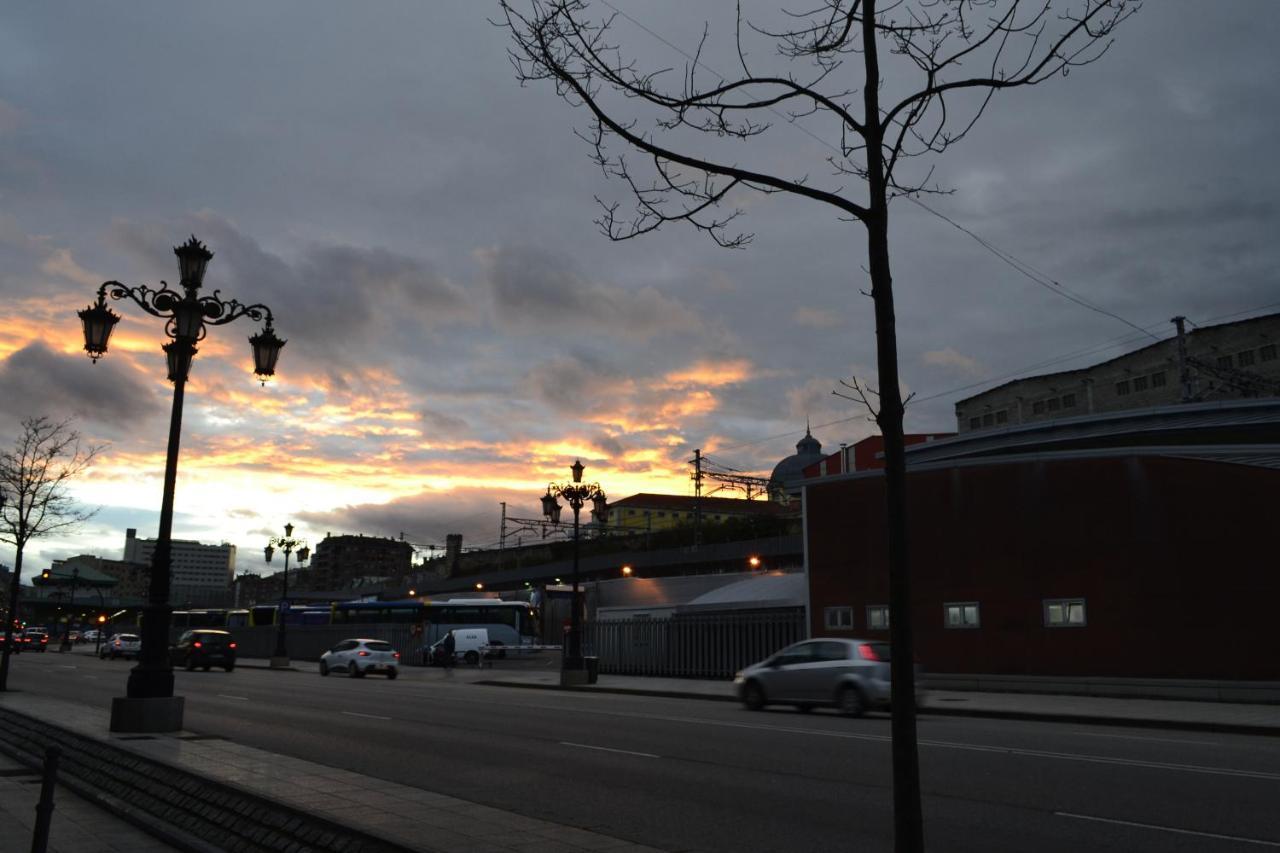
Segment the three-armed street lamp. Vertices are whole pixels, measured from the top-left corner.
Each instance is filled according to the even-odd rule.
[[[565,497],[574,513],[573,540],[573,582],[571,623],[562,660],[562,683],[579,683],[586,678],[581,641],[581,610],[579,580],[579,518],[582,507],[589,501],[593,503],[594,512],[598,522],[604,524],[607,514],[607,498],[598,483],[582,483],[583,466],[579,459],[571,467],[572,483],[550,483],[542,500],[543,513],[551,522],[558,522],[561,509],[556,497]]]
[[[197,343],[205,337],[207,326],[224,325],[242,317],[265,322],[261,332],[249,338],[253,351],[255,374],[264,381],[272,375],[284,341],[274,335],[271,310],[263,304],[244,305],[235,300],[223,300],[216,289],[211,295],[199,295],[205,270],[213,254],[193,236],[187,243],[173,249],[179,263],[181,293],[162,281],[158,290],[143,285],[128,287],[116,281],[105,282],[98,290],[96,303],[79,312],[85,338],[85,349],[94,362],[106,353],[109,336],[120,317],[107,306],[106,299],[130,299],[147,313],[165,320],[165,331],[170,341],[162,346],[168,361],[168,377],[174,386],[159,529],[152,561],[147,604],[143,609],[139,662],[128,674],[127,696],[112,699],[111,731],[152,732],[181,730],[184,700],[173,695],[174,678],[168,655],[168,636],[171,622],[170,587],[172,517],[185,385]]]
[[[309,548],[304,541],[292,537],[293,526],[290,522],[284,526],[285,535],[281,537],[272,537],[264,550],[265,562],[271,563],[274,552],[277,548],[283,551],[285,556],[282,590],[277,616],[277,630],[276,647],[270,662],[271,668],[288,668],[290,664],[286,646],[286,618],[289,610],[288,593],[288,572],[290,555],[297,550],[299,566],[309,559]]]

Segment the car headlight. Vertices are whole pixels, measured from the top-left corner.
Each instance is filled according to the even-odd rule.
[[[734,676],[734,683],[741,682],[743,679],[743,671],[737,671]]]

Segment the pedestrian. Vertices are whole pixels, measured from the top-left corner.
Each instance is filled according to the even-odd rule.
[[[445,669],[446,677],[452,677],[454,664],[455,666],[456,644],[453,632],[449,631],[445,636],[442,642],[442,663]]]

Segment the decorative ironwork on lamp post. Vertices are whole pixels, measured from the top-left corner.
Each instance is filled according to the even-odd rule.
[[[584,668],[581,639],[581,611],[579,571],[580,511],[587,502],[591,502],[597,522],[603,525],[607,517],[607,498],[598,483],[582,483],[584,467],[579,459],[571,466],[572,482],[548,484],[546,495],[541,498],[544,516],[553,522],[558,522],[561,510],[557,497],[564,497],[573,511],[572,607],[570,629],[566,644],[562,667],[567,670],[580,670]]]
[[[272,537],[264,550],[265,561],[270,564],[276,549],[282,550],[285,556],[281,597],[277,612],[277,625],[276,646],[270,664],[271,668],[287,668],[290,663],[286,643],[286,618],[289,611],[288,590],[288,575],[290,554],[297,550],[299,566],[309,559],[309,549],[304,540],[292,538],[293,525],[287,522],[284,527],[285,535],[281,537]]]
[[[217,289],[210,295],[200,295],[204,274],[213,253],[193,236],[174,250],[180,269],[179,291],[162,281],[159,290],[143,285],[129,287],[117,281],[104,282],[98,290],[97,301],[78,313],[83,326],[86,351],[94,362],[106,354],[109,336],[120,317],[108,307],[107,300],[129,299],[148,314],[163,319],[169,342],[162,346],[168,362],[168,377],[174,386],[158,536],[152,559],[147,605],[143,609],[139,662],[130,672],[125,700],[113,701],[112,731],[166,731],[181,727],[181,700],[173,698],[173,674],[168,655],[168,637],[171,619],[170,593],[172,517],[185,385],[198,342],[204,339],[208,326],[224,325],[243,317],[265,323],[261,331],[249,338],[253,352],[255,374],[264,381],[273,374],[284,341],[274,334],[272,313],[267,306],[222,299]],[[158,711],[130,705],[128,700],[173,700],[167,710]]]

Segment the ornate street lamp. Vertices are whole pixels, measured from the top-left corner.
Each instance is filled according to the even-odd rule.
[[[286,619],[290,605],[288,599],[288,572],[290,555],[297,550],[299,566],[309,559],[309,549],[304,540],[293,538],[293,525],[287,522],[284,527],[285,535],[281,537],[272,537],[264,550],[265,561],[270,564],[276,549],[283,550],[285,557],[281,598],[278,606],[276,647],[270,662],[271,669],[289,668],[290,662],[286,645]]]
[[[558,522],[561,508],[556,497],[564,497],[573,511],[574,520],[573,533],[573,584],[571,622],[561,669],[567,673],[577,673],[584,669],[581,639],[581,610],[579,576],[580,511],[587,502],[592,502],[598,522],[604,524],[607,511],[607,498],[598,483],[582,483],[583,466],[579,459],[571,467],[572,483],[550,483],[542,500],[544,515],[553,522]],[[562,681],[578,681],[581,676],[571,675],[566,678],[563,674]]]
[[[141,285],[130,287],[113,280],[100,285],[96,302],[78,312],[84,330],[85,350],[94,362],[106,354],[110,335],[120,317],[108,307],[107,300],[130,299],[147,313],[164,320],[169,342],[162,347],[166,355],[169,379],[174,385],[159,530],[152,559],[147,605],[143,609],[139,663],[130,671],[126,696],[112,699],[111,731],[154,732],[179,730],[182,724],[183,699],[173,695],[174,678],[168,654],[168,637],[171,619],[170,590],[172,519],[185,385],[193,358],[209,326],[224,325],[242,317],[265,323],[261,332],[251,338],[256,373],[263,381],[272,375],[284,341],[274,335],[272,311],[263,304],[245,305],[236,300],[223,300],[216,289],[211,295],[200,296],[204,273],[213,254],[194,237],[174,250],[180,269],[179,291],[162,281],[160,290]]]

